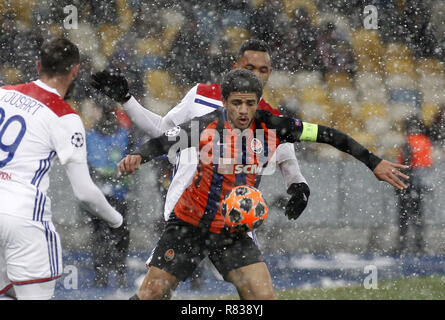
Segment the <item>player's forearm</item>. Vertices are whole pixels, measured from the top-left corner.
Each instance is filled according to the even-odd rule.
[[[304,183],[308,184],[305,178],[302,174],[297,159],[288,159],[290,160],[286,160],[279,164],[279,167],[281,172],[287,188],[294,183]]]
[[[163,117],[145,108],[133,97],[130,100],[122,105],[125,111],[129,116],[132,122],[151,137],[154,138],[161,136],[164,132],[171,128],[175,126],[173,122],[169,121],[168,118]]]
[[[105,197],[97,186],[93,182],[91,178],[86,164],[76,163],[66,163],[66,169],[67,175],[70,181],[75,197],[87,207],[89,212],[106,221],[111,227],[116,228],[122,224],[123,218],[107,201]]]
[[[375,155],[366,148],[352,138],[348,135],[336,129],[320,125],[318,125],[318,131],[317,135],[316,142],[326,143],[331,145],[339,150],[349,154],[353,156],[357,159],[362,162],[372,171],[373,171],[378,164],[383,160]]]
[[[142,163],[146,163],[159,156],[164,154],[168,151],[165,149],[166,145],[162,140],[165,140],[160,138],[156,138],[151,140],[150,140],[145,143],[138,148],[133,152],[130,154],[135,155],[140,155],[142,159]]]

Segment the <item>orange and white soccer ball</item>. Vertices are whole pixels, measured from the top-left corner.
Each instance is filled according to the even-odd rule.
[[[248,232],[254,230],[264,223],[268,214],[268,207],[260,191],[253,187],[246,185],[242,185],[234,188],[227,194],[221,203],[221,212],[224,217],[226,225],[227,225],[231,232]]]

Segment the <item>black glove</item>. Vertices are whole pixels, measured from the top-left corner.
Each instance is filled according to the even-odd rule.
[[[92,75],[92,80],[90,83],[90,85],[112,99],[120,103],[124,103],[128,101],[131,97],[127,80],[122,74],[119,69],[114,69],[112,70],[105,70],[96,73]]]
[[[297,219],[302,213],[306,207],[308,202],[308,199],[310,195],[310,191],[308,185],[305,183],[294,183],[288,188],[287,193],[291,195],[291,197],[287,203],[285,209],[285,214],[289,220],[293,219]]]

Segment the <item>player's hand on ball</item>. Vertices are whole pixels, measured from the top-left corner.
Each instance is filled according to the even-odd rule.
[[[294,183],[288,188],[287,193],[291,195],[291,197],[286,205],[285,210],[285,214],[289,220],[298,218],[306,208],[310,194],[310,189],[306,183]]]
[[[104,70],[96,73],[92,75],[92,80],[90,83],[90,85],[107,96],[116,101],[120,103],[124,103],[128,101],[131,97],[127,80],[122,74],[119,69],[115,69],[111,70]]]
[[[135,172],[140,166],[142,162],[142,157],[139,155],[128,155],[120,161],[117,168],[118,168],[118,174],[121,175],[126,175],[135,173]]]

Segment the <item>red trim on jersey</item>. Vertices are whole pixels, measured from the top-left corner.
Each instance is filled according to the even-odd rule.
[[[0,295],[1,295],[3,294],[11,288],[12,288],[12,284],[8,284],[6,287],[0,290]]]
[[[41,283],[46,282],[60,278],[63,275],[57,275],[59,276],[45,278],[39,279],[30,280],[26,281],[12,281],[11,283],[15,285],[24,285],[36,283]]]
[[[221,90],[220,84],[213,83],[211,84],[200,83],[198,85],[196,93],[205,97],[210,98],[217,100],[222,101]],[[281,115],[280,111],[274,108],[269,104],[262,98],[261,99],[258,104],[258,109],[264,110],[268,111],[274,115]]]
[[[53,111],[56,115],[60,117],[69,114],[78,114],[71,107],[68,103],[67,103],[58,95],[54,93],[48,91],[40,87],[33,82],[29,82],[29,83],[14,85],[3,86],[2,88],[6,90],[14,90],[33,98],[39,101]]]
[[[198,85],[196,93],[205,97],[210,98],[221,101],[222,100],[221,95],[221,91],[220,84],[216,84],[214,83],[210,84],[200,83]]]
[[[116,108],[114,111],[119,125],[128,130],[133,126],[129,117],[125,112],[125,111],[120,108]]]
[[[260,101],[258,104],[258,109],[264,110],[268,111],[274,115],[278,115],[277,116],[281,115],[281,112],[278,110],[269,105],[262,97]]]

